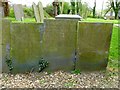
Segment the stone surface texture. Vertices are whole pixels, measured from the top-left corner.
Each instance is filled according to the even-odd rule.
[[[41,45],[40,43],[41,39],[40,34],[41,28],[41,24],[39,23],[14,23],[13,25],[12,23],[11,36],[11,45],[12,51],[11,49],[11,54],[13,61],[13,68],[14,66],[13,72],[23,72],[30,71],[32,69],[36,70],[36,68],[38,72],[39,59],[40,61],[41,57]]]
[[[38,22],[39,24],[40,20],[40,14],[37,6],[34,2],[32,6],[33,6],[33,7],[35,18],[36,22]]]
[[[20,4],[15,4],[13,5],[15,16],[16,20],[21,21],[22,21],[23,17],[24,19],[24,14],[22,5]]]
[[[40,18],[40,22],[43,23],[44,21],[44,13],[43,6],[41,2],[38,3],[38,7]]]
[[[77,20],[45,20],[45,31],[43,35],[42,51],[43,57],[46,60],[50,63],[49,68],[47,70],[53,71],[60,70],[70,71],[73,70],[74,66],[75,49],[76,37],[77,24]]]
[[[1,48],[0,52],[2,49],[2,69],[3,73],[4,71],[8,72],[9,70],[8,65],[7,67],[6,60],[9,59],[10,57],[10,28],[11,26],[10,21],[6,20],[2,20],[2,41],[0,41],[1,45],[0,43],[1,47]],[[7,58],[8,59],[6,59],[6,58]]]
[[[78,22],[78,20],[54,20],[48,19],[43,23],[11,23],[7,20],[3,20],[0,25],[2,25],[2,30],[0,30],[0,34],[2,39],[0,39],[0,53],[2,54],[0,57],[4,61],[2,62],[3,66],[3,72],[8,72],[9,67],[7,66],[6,62],[6,58],[10,59],[12,60],[13,72],[17,73],[21,73],[33,71],[38,71],[39,67],[39,62],[42,58],[46,61],[48,61],[49,65],[45,70],[46,71],[56,71],[60,70],[67,71],[72,71],[73,69],[88,70],[88,71],[93,70],[98,70],[105,69],[107,66],[109,50],[112,31],[112,27],[113,25],[109,23],[96,23]]]
[[[111,38],[112,32],[112,27],[113,25],[109,23],[93,23],[79,22],[78,25],[79,25],[77,33],[77,56],[76,69],[85,70],[98,70],[105,69],[107,65],[108,59],[109,50]]]

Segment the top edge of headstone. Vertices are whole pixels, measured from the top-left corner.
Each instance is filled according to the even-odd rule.
[[[44,21],[77,21],[78,23],[78,19],[44,19]]]
[[[92,22],[82,21],[78,21],[78,23],[85,23],[98,24],[113,24],[115,23],[109,22]]]
[[[58,15],[54,18],[59,19],[82,19],[82,17],[78,15],[71,15],[65,14],[61,14],[59,15]]]
[[[43,24],[43,23],[31,22],[12,22],[12,24]]]

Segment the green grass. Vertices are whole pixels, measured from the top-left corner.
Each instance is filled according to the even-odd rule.
[[[118,48],[120,48],[120,46],[118,46],[118,43],[119,41],[120,42],[119,40],[118,42],[118,32],[118,27],[115,27],[114,25],[113,30],[111,42],[110,49],[109,57],[109,61],[108,65],[110,68],[114,68],[117,69],[118,67],[118,58],[119,54],[118,53]],[[119,66],[119,68],[120,68],[120,67]]]
[[[110,56],[109,54],[110,59],[118,60],[118,27],[115,27],[114,25],[113,29],[111,42],[110,49]]]
[[[36,23],[35,18],[26,18],[22,21],[18,21],[14,18],[8,17],[5,18],[8,19],[14,23],[17,23],[15,22],[20,23],[18,22],[25,23],[23,22],[27,23],[27,22],[31,23],[35,23],[35,21]]]
[[[88,18],[82,21],[91,22],[98,22],[111,23],[118,24],[118,20],[110,20],[98,19],[94,18],[96,19],[92,18]]]
[[[24,18],[24,20],[22,21],[17,21],[15,18],[7,17],[4,19],[8,19],[13,23],[36,23],[36,22],[35,18]],[[51,19],[55,19],[53,18],[48,18]],[[47,19],[47,18],[46,17],[46,19]]]

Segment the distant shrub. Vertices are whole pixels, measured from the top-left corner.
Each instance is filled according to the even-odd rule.
[[[44,9],[46,13],[47,13],[52,17],[54,17],[54,8],[52,4],[48,5],[47,5]]]
[[[23,8],[24,12],[24,16],[28,18],[34,18],[34,12],[32,8],[33,7],[25,7]]]
[[[14,18],[15,18],[14,12],[13,8],[10,8],[10,10],[9,17]]]

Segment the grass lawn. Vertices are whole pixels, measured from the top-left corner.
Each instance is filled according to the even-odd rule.
[[[118,24],[119,23],[118,20],[110,20],[98,19],[94,18],[96,19],[92,18],[88,18],[82,21],[91,22],[100,22],[111,23]]]
[[[110,68],[112,68],[117,69],[118,67],[118,56],[120,53],[118,55],[118,49],[119,47],[120,49],[120,45],[118,48],[118,43],[119,41],[120,42],[119,40],[118,42],[118,31],[118,27],[115,27],[114,25],[113,30],[111,42],[110,49],[109,59],[109,63],[108,64]],[[119,66],[119,68],[120,68],[120,67]]]
[[[7,17],[5,18],[8,19],[12,21],[13,23],[16,22],[14,23],[18,22],[19,24],[19,22],[23,23],[26,22],[27,23],[28,22],[33,23],[37,22],[35,20],[35,18],[26,18],[22,21],[16,21],[16,19],[15,18]]]

